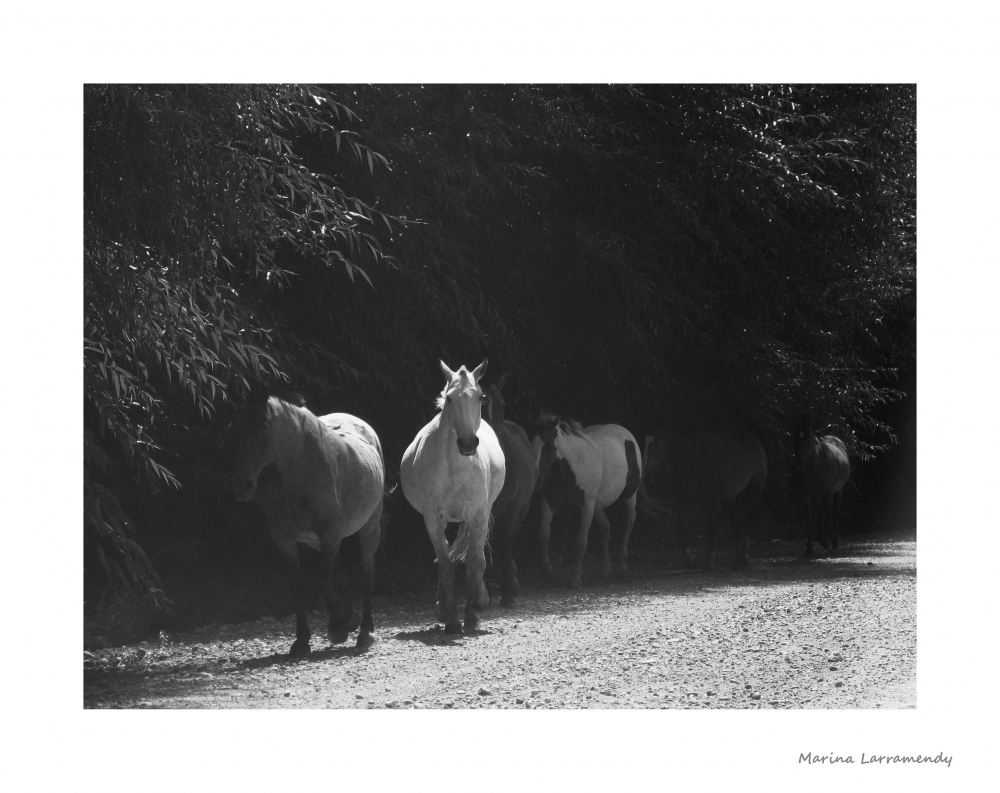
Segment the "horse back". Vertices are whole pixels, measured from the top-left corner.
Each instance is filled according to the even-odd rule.
[[[312,467],[316,472],[318,481],[311,494],[312,500],[320,503],[332,501],[334,508],[349,520],[363,514],[366,520],[382,496],[384,485],[384,462],[380,442],[374,430],[364,421],[348,414],[336,413],[319,417],[320,431],[315,437],[316,453],[312,457]],[[313,436],[306,439],[306,446],[310,448]],[[311,481],[308,476],[303,483]]]
[[[767,456],[762,446],[752,435],[724,431],[713,434],[697,434],[671,438],[667,450],[673,468],[668,485],[675,498],[698,502],[730,501],[751,488],[762,490],[767,474]]]
[[[762,488],[767,475],[767,456],[759,441],[750,434],[726,433],[716,436],[714,451],[714,465],[718,478],[718,485],[723,500],[733,499],[752,486],[758,491]]]
[[[257,499],[268,518],[269,531],[278,546],[287,550],[300,541],[316,548],[331,532],[342,538],[356,532],[369,518],[381,502],[384,482],[384,464],[377,436],[365,423],[346,414],[337,414],[346,431],[332,430],[327,422],[310,413],[301,417],[295,426],[296,441],[288,447],[294,451],[266,468],[258,485]],[[346,429],[358,422],[367,428],[364,438]]]
[[[505,461],[505,479],[503,488],[494,505],[495,509],[503,511],[509,503],[519,507],[530,499],[534,489],[536,476],[535,460],[531,444],[525,431],[515,422],[506,420],[496,433]]]
[[[641,478],[640,448],[635,438],[629,430],[617,424],[607,424],[588,427],[584,430],[600,450],[602,457],[602,476],[596,501],[599,507],[607,506],[622,497],[629,498],[635,493]]]
[[[318,419],[330,430],[341,434],[345,436],[352,435],[375,449],[380,459],[382,458],[382,450],[379,438],[371,426],[361,419],[346,413],[333,413],[322,416]]]

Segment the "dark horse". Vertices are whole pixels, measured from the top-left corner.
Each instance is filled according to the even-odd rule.
[[[804,557],[809,558],[813,556],[813,533],[814,523],[818,526],[819,542],[825,549],[831,545],[835,552],[838,548],[838,525],[844,487],[850,476],[850,466],[846,445],[834,435],[816,436],[812,417],[803,414],[797,421],[793,434],[793,448],[795,456],[795,479],[807,509],[807,542]]]
[[[234,479],[234,497],[241,501],[257,500],[265,516],[269,533],[286,560],[296,612],[297,632],[289,656],[309,656],[310,631],[306,620],[304,583],[298,557],[298,542],[320,551],[324,596],[329,616],[329,640],[337,645],[360,625],[356,646],[364,648],[372,643],[374,627],[371,608],[375,553],[380,540],[380,522],[383,506],[384,464],[379,438],[368,424],[352,415],[337,413],[317,417],[298,400],[288,401],[256,388],[236,418],[238,440]],[[363,615],[361,619],[334,589],[334,578],[341,539],[356,533],[360,536],[363,572]]]
[[[517,531],[528,511],[535,485],[536,473],[531,445],[525,430],[513,421],[505,420],[505,402],[501,393],[507,379],[506,372],[496,383],[487,387],[484,408],[485,417],[496,434],[505,457],[506,475],[503,488],[493,505],[492,510],[495,520],[493,530],[498,538],[497,554],[502,568],[501,606],[511,607],[518,592],[517,570],[514,556]]]
[[[762,446],[752,435],[727,431],[711,434],[678,435],[662,427],[646,435],[644,441],[644,478],[655,485],[660,494],[673,504],[679,513],[681,550],[687,567],[696,567],[695,555],[689,550],[691,510],[705,513],[708,539],[708,551],[703,565],[707,570],[714,567],[715,548],[721,526],[719,518],[724,510],[728,513],[737,535],[737,550],[734,569],[749,566],[749,529],[759,509],[761,494],[768,475],[768,458]]]

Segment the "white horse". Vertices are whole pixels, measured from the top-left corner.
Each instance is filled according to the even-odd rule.
[[[488,605],[489,597],[483,582],[485,567],[485,547],[489,530],[491,508],[503,488],[505,477],[505,459],[496,435],[490,425],[480,419],[484,393],[478,383],[489,361],[485,360],[470,373],[464,366],[454,373],[443,361],[439,364],[448,381],[436,403],[441,412],[419,431],[401,459],[400,480],[404,495],[413,507],[423,515],[430,539],[436,552],[439,576],[436,616],[444,621],[446,633],[462,633],[453,592],[454,562],[465,559],[468,584],[468,599],[465,610],[465,631],[473,630],[479,621],[475,611]],[[445,534],[449,522],[461,523],[458,535],[450,549]]]

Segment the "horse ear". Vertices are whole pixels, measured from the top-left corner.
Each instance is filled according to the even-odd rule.
[[[507,380],[508,374],[506,371],[499,379],[497,382],[497,388],[502,391],[505,385]]]
[[[472,374],[472,378],[478,383],[482,377],[486,370],[488,362],[488,358],[483,360],[483,362],[473,370]]]
[[[453,378],[455,373],[442,361],[444,360],[438,360],[442,371],[445,376],[449,381]]]

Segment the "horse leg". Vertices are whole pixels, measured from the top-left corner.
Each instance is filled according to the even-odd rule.
[[[489,511],[484,516],[473,518],[468,528],[470,532],[470,543],[465,560],[467,578],[468,596],[465,611],[464,627],[466,634],[476,628],[479,622],[477,612],[489,605],[489,594],[483,582],[486,563],[484,550],[489,528]]]
[[[328,625],[328,637],[331,644],[341,644],[348,638],[349,633],[359,626],[360,619],[355,613],[350,603],[346,602],[336,590],[335,581],[339,568],[339,539],[333,543],[324,543],[321,548],[321,567],[323,575],[323,593],[327,608],[329,620]]]
[[[839,546],[839,522],[843,493],[843,489],[833,494],[831,498],[831,541],[833,551],[837,551]]]
[[[747,535],[745,519],[745,507],[742,494],[730,503],[729,513],[732,531],[735,536],[734,558],[732,569],[736,570],[747,567],[749,563],[747,555]]]
[[[516,551],[516,539],[526,517],[530,507],[530,499],[518,511],[517,516],[511,529],[510,552],[510,562],[509,564],[510,576],[509,586],[510,590],[509,605],[513,605],[514,599],[520,592],[519,582],[517,578]],[[501,605],[505,605],[502,599]]]
[[[546,576],[551,576],[553,572],[549,557],[549,544],[551,529],[551,523],[553,516],[553,510],[547,499],[543,497],[541,505],[542,514],[539,529],[539,537],[541,560],[542,573]]]
[[[579,589],[582,585],[583,562],[588,540],[589,529],[594,516],[595,502],[593,498],[586,498],[581,508],[581,516],[578,537],[577,559],[570,582],[571,587]]]
[[[621,573],[627,572],[628,566],[628,544],[636,519],[636,495],[634,495],[624,502],[625,512],[625,517],[624,530],[621,549],[617,569]]]
[[[714,570],[714,563],[716,543],[721,530],[721,504],[717,498],[709,504],[707,528],[708,542],[708,547],[703,567],[707,571]]]
[[[284,557],[285,561],[286,571],[291,588],[296,615],[296,638],[289,651],[289,658],[308,657],[310,653],[310,639],[311,635],[306,615],[305,604],[306,596],[304,579],[298,558],[297,549],[293,546],[292,551]]]
[[[517,589],[516,566],[514,560],[514,539],[519,517],[519,511],[512,503],[497,522],[501,525],[496,527],[496,534],[499,540],[498,553],[501,569],[501,607],[508,608],[513,606]]]
[[[734,529],[737,537],[736,557],[734,561],[733,569],[743,569],[749,567],[750,563],[749,553],[750,533],[750,528],[759,508],[760,492],[757,488],[751,491],[742,493],[733,512]]]
[[[381,527],[382,501],[360,531],[359,536],[361,545],[363,584],[363,614],[357,639],[356,646],[363,649],[371,645],[375,641],[374,632],[374,623],[372,615],[372,594],[375,574],[374,567],[375,556],[381,537]]]
[[[696,561],[695,554],[690,549],[690,530],[691,518],[689,510],[685,509],[683,513],[678,513],[677,520],[679,529],[678,533],[680,549],[685,569],[690,570],[696,568]]]
[[[454,572],[454,566],[448,555],[448,545],[445,533],[447,522],[443,514],[425,516],[425,523],[436,554],[439,578],[438,591],[438,600],[436,604],[436,616],[444,622],[446,633],[462,633],[462,628],[453,594]]]
[[[593,523],[599,528],[602,551],[600,573],[601,578],[606,581],[610,579],[610,560],[609,553],[610,525],[609,520],[603,509],[595,508],[593,515]]]
[[[825,549],[829,549],[830,545],[830,514],[832,501],[830,495],[824,494],[820,494],[815,497],[815,501],[818,515],[818,540],[821,546]]]
[[[806,531],[807,543],[803,558],[814,558],[813,540],[814,518],[815,511],[813,507],[813,502],[811,497],[807,495],[804,499],[806,506]]]

